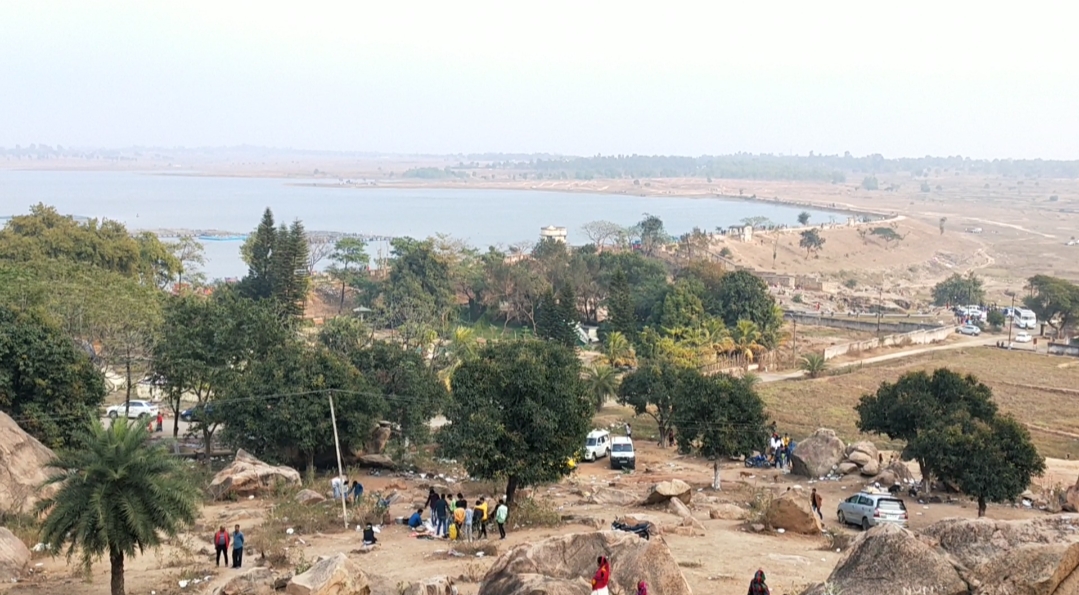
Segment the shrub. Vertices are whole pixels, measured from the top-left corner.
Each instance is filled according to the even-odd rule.
[[[553,527],[561,524],[561,516],[553,506],[545,501],[539,502],[531,498],[526,498],[517,501],[509,516],[508,520],[512,528],[539,527]]]
[[[723,257],[725,258],[729,258],[733,256],[733,252],[731,251],[729,247],[726,247],[722,248],[719,254]]]
[[[802,294],[795,294],[793,297],[793,302],[795,303],[802,304],[803,302],[803,298]]]
[[[803,357],[800,365],[801,369],[805,371],[810,378],[818,378],[827,370],[827,364],[823,354],[815,353],[810,353]]]
[[[848,278],[850,279],[846,279],[843,283],[844,286],[850,289],[854,289],[857,285],[858,284],[857,280],[853,278]]]

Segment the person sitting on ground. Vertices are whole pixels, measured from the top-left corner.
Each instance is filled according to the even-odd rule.
[[[410,517],[408,521],[408,526],[414,530],[418,530],[423,527],[422,515],[423,509],[422,507],[418,507],[414,513]]]
[[[770,591],[765,582],[766,578],[762,568],[757,570],[749,586],[748,595],[770,595]]]
[[[363,531],[363,545],[368,546],[375,545],[378,541],[371,523],[367,523]]]

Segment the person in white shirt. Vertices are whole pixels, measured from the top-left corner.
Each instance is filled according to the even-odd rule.
[[[345,480],[340,476],[336,476],[331,479],[331,486],[333,494],[333,498],[336,500],[344,497],[344,488]]]

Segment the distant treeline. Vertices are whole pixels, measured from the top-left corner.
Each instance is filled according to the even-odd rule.
[[[781,180],[815,180],[845,183],[847,173],[891,174],[906,173],[916,177],[954,173],[1053,178],[1079,178],[1079,161],[1040,160],[977,160],[960,156],[887,159],[878,154],[855,158],[848,153],[843,155],[784,156],[743,154],[695,157],[630,155],[554,158],[538,158],[527,161],[504,161],[493,163],[492,167],[510,169],[533,169],[540,177],[588,179],[597,178],[630,178],[681,177]]]

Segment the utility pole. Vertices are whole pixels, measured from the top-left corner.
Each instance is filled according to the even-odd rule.
[[[1011,298],[1011,315],[1009,319],[1008,346],[1010,349],[1012,340],[1012,332],[1014,321],[1015,311],[1014,307],[1015,301],[1015,292],[1009,291]]]
[[[798,360],[797,335],[797,318],[792,318],[793,328],[793,340],[794,360],[795,365]]]
[[[335,409],[331,392],[328,395],[334,434],[335,443],[338,467],[339,477],[343,481],[345,481],[344,477],[340,446],[337,426],[336,422]],[[341,502],[345,529],[348,529],[348,520],[346,502],[346,497],[348,486],[346,483],[342,488]]]
[[[883,304],[882,300],[883,288],[883,281],[879,288],[878,303],[877,338],[879,339],[881,335],[881,321],[883,314]]]

